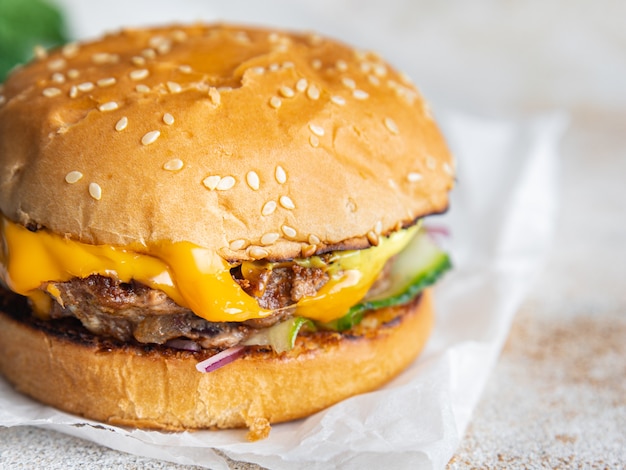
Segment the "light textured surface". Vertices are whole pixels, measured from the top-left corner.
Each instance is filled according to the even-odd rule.
[[[626,274],[626,251],[622,245],[626,235],[626,223],[623,216],[626,205],[626,188],[623,184],[623,176],[626,172],[623,125],[626,115],[592,114],[582,112],[573,116],[572,126],[563,146],[562,175],[562,207],[555,244],[545,270],[516,318],[510,336],[461,445],[449,466],[450,470],[473,468],[622,468],[626,463],[626,296],[623,285]]]

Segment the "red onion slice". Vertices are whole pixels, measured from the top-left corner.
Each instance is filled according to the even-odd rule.
[[[446,237],[450,237],[450,232],[447,226],[441,225],[433,225],[429,224],[424,226],[424,229],[429,235],[437,237],[437,236]]]
[[[244,354],[245,346],[234,346],[210,357],[205,360],[198,363],[196,365],[197,370],[201,372],[212,372],[232,362]]]

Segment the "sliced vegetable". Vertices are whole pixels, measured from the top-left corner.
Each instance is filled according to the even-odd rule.
[[[205,360],[198,363],[196,365],[197,370],[201,372],[212,372],[232,362],[242,356],[245,350],[245,346],[234,346],[210,357]]]
[[[452,266],[448,255],[435,244],[425,230],[420,230],[403,251],[395,259],[390,276],[389,288],[373,297],[367,299],[351,308],[345,316],[328,323],[318,324],[321,328],[339,331],[346,331],[361,322],[364,311],[407,303],[425,288],[431,285],[445,272]]]
[[[267,328],[260,330],[244,342],[245,345],[268,345],[272,347],[275,352],[279,353],[291,350],[294,346],[296,338],[300,330],[304,327],[314,329],[313,322],[303,317],[293,317]]]

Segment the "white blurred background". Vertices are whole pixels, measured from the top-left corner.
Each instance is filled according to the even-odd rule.
[[[124,25],[133,26],[192,21],[232,21],[318,31],[341,39],[353,45],[378,52],[411,76],[436,108],[442,106],[490,116],[513,115],[537,110],[602,108],[608,111],[616,111],[626,108],[626,2],[618,0],[443,0],[249,0],[214,1],[210,0],[109,0],[105,1],[55,0],[66,12],[71,36],[82,39],[92,37]]]

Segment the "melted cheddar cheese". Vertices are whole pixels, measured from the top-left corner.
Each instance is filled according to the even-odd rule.
[[[1,224],[0,278],[6,286],[15,292],[29,297],[38,313],[45,315],[49,309],[49,299],[54,298],[61,303],[58,291],[48,282],[64,282],[76,277],[82,278],[95,274],[111,277],[123,282],[134,280],[164,292],[179,305],[189,308],[197,315],[213,322],[240,321],[269,316],[273,311],[261,308],[255,299],[247,294],[231,276],[231,265],[212,250],[186,242],[159,242],[148,245],[124,247],[105,245],[91,245],[72,240],[44,230],[33,232],[0,216]],[[305,297],[296,304],[296,315],[327,322],[343,316],[350,307],[362,299],[373,283],[387,260],[404,248],[418,228],[414,227],[381,239],[379,245],[368,249],[336,252],[324,263],[317,257],[301,261],[304,265],[325,264],[330,278],[315,296]],[[244,262],[242,272],[254,270],[253,264]]]

